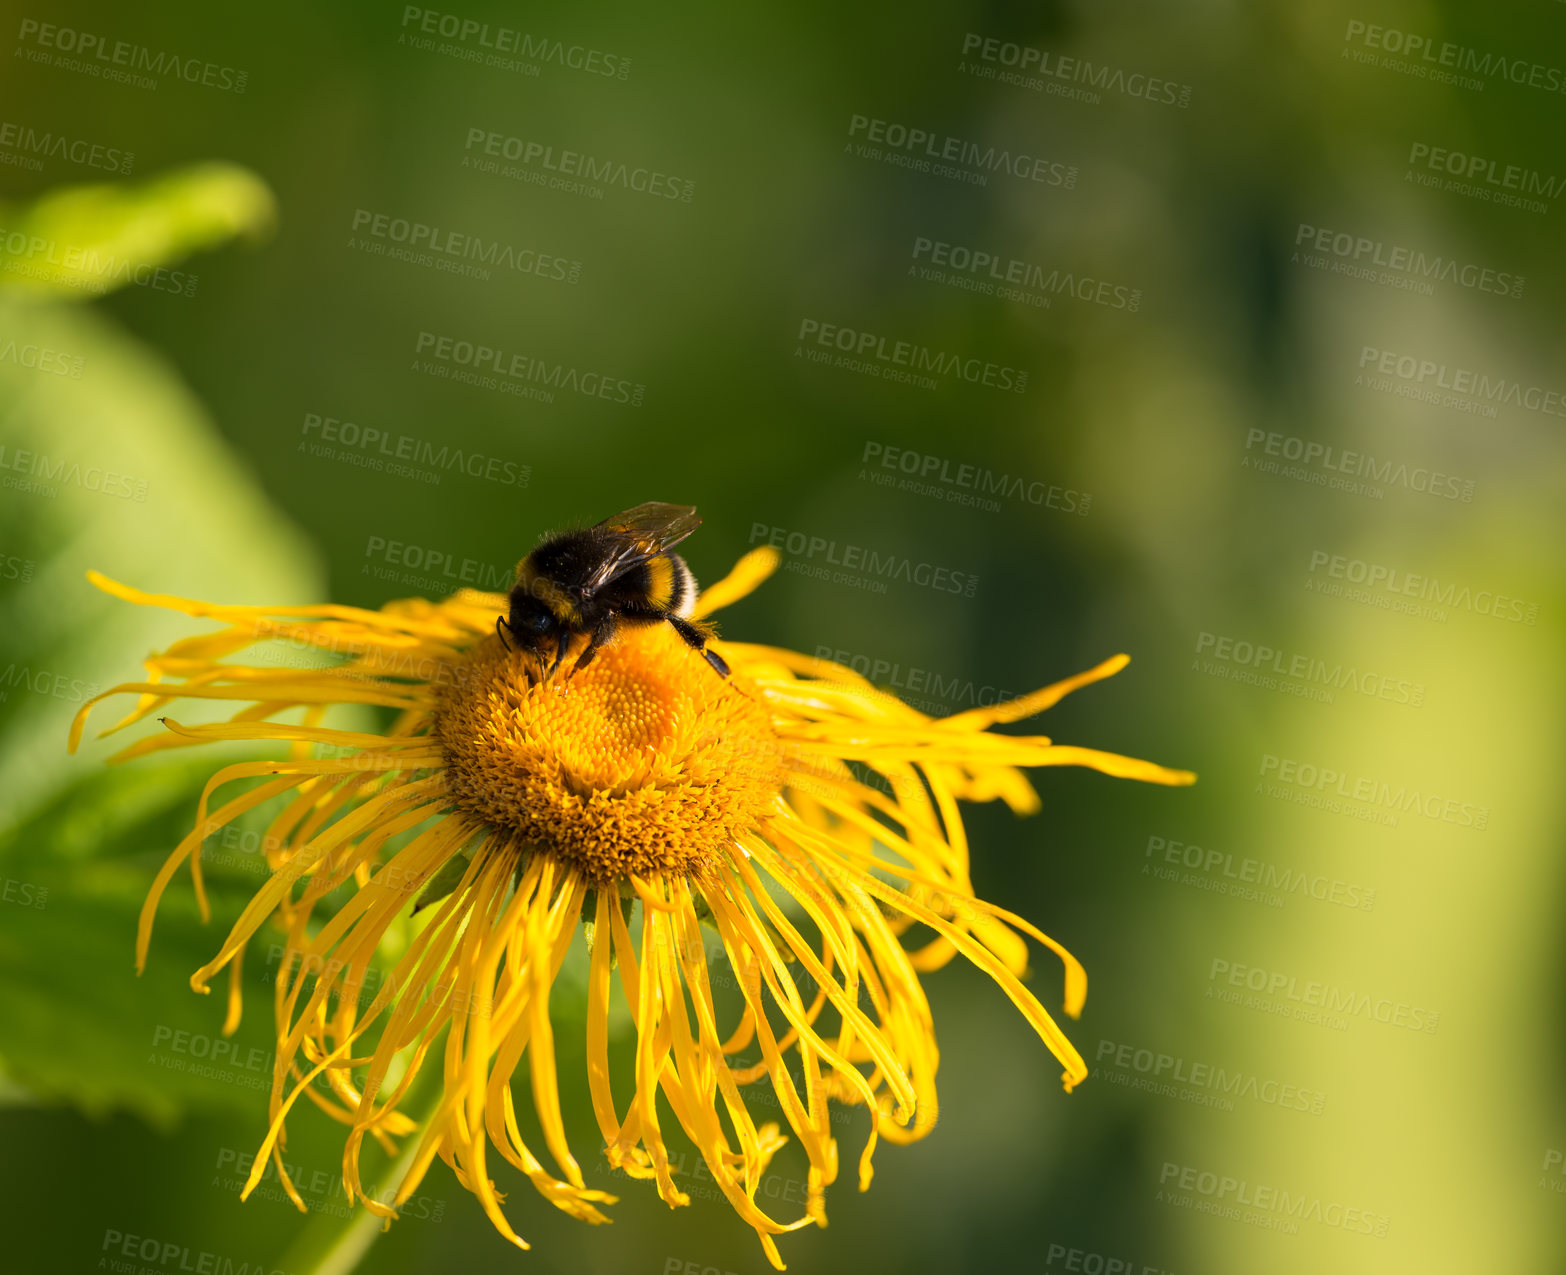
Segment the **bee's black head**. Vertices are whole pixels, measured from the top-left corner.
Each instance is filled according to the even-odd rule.
[[[507,627],[517,645],[522,649],[538,656],[547,649],[551,651],[564,636],[560,622],[543,601],[527,590],[519,588],[512,592]]]

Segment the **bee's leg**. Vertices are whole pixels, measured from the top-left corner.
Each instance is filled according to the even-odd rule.
[[[721,657],[706,647],[705,635],[690,621],[669,611],[664,617],[687,644],[701,653],[706,660],[719,675],[726,678],[730,676],[730,669]]]
[[[504,630],[510,627],[503,616],[497,616],[495,630],[496,634],[500,639],[508,652],[510,652],[514,650],[506,636]]]
[[[608,644],[614,637],[617,627],[614,614],[606,614],[589,634],[588,643],[574,664],[568,676],[573,676],[589,665],[595,657],[598,649]]]
[[[552,680],[564,659],[569,649],[571,635],[569,631],[561,630],[557,636],[557,649],[553,660],[549,668],[546,680]]]

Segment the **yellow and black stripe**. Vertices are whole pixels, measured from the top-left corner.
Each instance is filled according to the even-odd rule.
[[[661,608],[687,619],[693,612],[697,594],[696,583],[692,574],[680,555],[670,553],[652,561],[661,564],[667,563],[670,570],[670,581],[667,601],[660,603]]]
[[[660,610],[670,610],[675,590],[676,578],[675,557],[666,554],[654,557],[644,564],[644,592],[648,605]]]
[[[581,624],[581,614],[569,594],[547,575],[538,571],[533,564],[533,555],[529,554],[519,562],[513,592],[521,590],[540,600],[561,623],[571,627]]]

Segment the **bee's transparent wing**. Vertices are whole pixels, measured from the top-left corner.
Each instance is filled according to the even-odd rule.
[[[672,548],[696,530],[701,520],[694,507],[657,502],[647,502],[604,520],[596,527],[608,533],[613,547],[583,587],[589,592],[600,589],[627,572]]]

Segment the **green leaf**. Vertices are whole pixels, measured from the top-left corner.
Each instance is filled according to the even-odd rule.
[[[324,600],[315,554],[222,443],[213,423],[166,359],[93,310],[22,282],[7,259],[1,268],[0,301],[0,679],[0,1079],[96,1113],[124,1107],[162,1124],[191,1109],[264,1107],[273,1037],[264,941],[252,947],[244,1020],[233,1042],[221,1039],[225,997],[192,995],[188,976],[212,956],[266,869],[260,855],[233,854],[209,875],[215,923],[200,924],[187,876],[165,894],[145,977],[133,974],[136,917],[155,871],[192,822],[201,785],[224,760],[258,750],[205,747],[108,771],[102,761],[114,749],[159,726],[150,722],[105,742],[91,738],[132,706],[129,700],[102,706],[79,756],[64,749],[71,719],[91,694],[140,677],[145,655],[209,624],[109,597],[86,583],[90,567],[147,591],[218,600],[296,604]],[[135,187],[76,187],[6,211],[7,225],[50,242],[158,264],[263,228],[270,217],[271,197],[256,178],[228,166],[207,166]],[[183,720],[210,720],[222,710],[181,710]],[[92,291],[71,285],[72,299]]]
[[[324,588],[313,552],[224,448],[204,411],[163,359],[87,308],[0,296],[0,472],[8,489],[0,503],[0,824],[20,819],[129,740],[90,743],[93,734],[125,714],[130,700],[99,707],[80,757],[71,758],[63,750],[70,721],[87,697],[118,683],[140,679],[144,656],[179,637],[211,629],[210,622],[110,598],[85,581],[89,568],[150,592],[234,602],[298,604],[322,601]],[[29,366],[5,351],[15,348],[55,351],[79,360],[79,377]],[[189,710],[184,720],[211,720]]]
[[[147,972],[139,979],[134,970],[135,921],[152,875],[166,853],[191,826],[195,798],[211,764],[192,759],[143,769],[96,769],[0,838],[0,1057],[9,1076],[45,1100],[69,1100],[93,1115],[125,1107],[165,1127],[184,1111],[230,1108],[252,1114],[263,1108],[271,1076],[271,991],[265,941],[253,945],[245,969],[245,1016],[233,1040],[222,1039],[226,977],[207,998],[191,993],[188,976],[215,953],[231,920],[262,878],[261,856],[237,870],[218,863],[207,872],[215,923],[201,924],[187,874],[175,879],[159,910]]]
[[[7,226],[6,246],[26,245],[0,254],[0,282],[8,291],[86,300],[134,283],[179,295],[194,295],[197,276],[165,269],[198,251],[209,250],[237,238],[258,240],[270,231],[276,220],[275,202],[267,185],[249,171],[231,164],[207,163],[168,173],[147,182],[81,185],[52,190],[28,205],[0,205],[0,224]]]
[[[464,852],[453,856],[445,861],[431,878],[415,902],[411,911],[415,915],[430,905],[448,896],[459,884],[470,863],[470,856]]]

